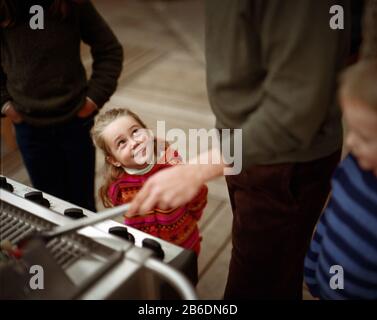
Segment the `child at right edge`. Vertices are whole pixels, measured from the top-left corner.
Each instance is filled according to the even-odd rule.
[[[329,204],[321,218],[315,233],[305,260],[305,280],[312,295],[320,299],[377,299],[377,59],[359,62],[346,70],[341,79],[340,99],[347,127],[346,143],[351,153],[341,162],[334,175],[332,183],[332,194]]]

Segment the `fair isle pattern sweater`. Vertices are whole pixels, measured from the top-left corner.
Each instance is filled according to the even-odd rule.
[[[336,171],[332,184],[332,194],[330,202],[319,223],[305,260],[305,280],[312,295],[324,299],[377,299],[377,177],[370,171],[362,170],[353,156],[349,154],[343,161]],[[329,271],[332,266],[341,266],[343,270],[343,289],[330,285],[331,278],[340,272]]]
[[[198,255],[200,251],[200,241],[201,239],[197,222],[200,218],[206,205],[208,189],[204,184],[199,192],[190,202],[183,206],[166,210],[163,210],[156,207],[145,215],[137,215],[131,218],[125,217],[125,224],[147,233],[185,248],[192,250]],[[177,152],[167,152],[165,153],[173,156],[166,156],[168,159],[167,163],[161,164],[157,162],[150,171],[143,175],[132,175],[125,173],[111,185],[108,191],[109,196],[113,205],[117,206],[131,201],[147,180],[150,177],[159,171],[177,164],[180,162]]]

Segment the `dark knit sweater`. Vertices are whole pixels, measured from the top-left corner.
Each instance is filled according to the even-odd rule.
[[[90,1],[72,5],[72,10],[66,19],[62,19],[49,13],[47,2],[41,1],[42,6],[46,6],[44,13],[44,30],[32,30],[29,25],[29,17],[24,21],[19,21],[13,26],[0,29],[1,35],[1,50],[0,83],[1,95],[0,105],[11,99],[16,110],[21,113],[25,121],[37,125],[50,124],[64,121],[74,116],[82,106],[87,96],[100,107],[107,101],[116,89],[117,81],[122,69],[123,54],[122,47],[109,27]],[[93,57],[92,74],[88,81],[80,56],[80,45],[81,41],[89,45]],[[39,0],[32,3],[37,5]]]

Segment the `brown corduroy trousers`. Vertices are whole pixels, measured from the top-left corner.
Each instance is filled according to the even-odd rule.
[[[309,246],[313,230],[325,204],[330,190],[330,180],[336,166],[340,159],[341,152],[339,151],[327,157],[306,163],[295,163],[272,165],[254,165],[242,171],[239,175],[226,177],[233,213],[232,240],[233,247],[224,299],[302,299],[303,265],[306,252]]]

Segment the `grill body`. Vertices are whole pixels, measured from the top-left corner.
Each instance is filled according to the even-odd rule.
[[[196,255],[192,252],[127,226],[127,231],[131,238],[132,242],[127,240],[118,233],[110,234],[109,230],[114,228],[118,231],[126,226],[112,220],[107,220],[92,226],[88,226],[74,233],[54,238],[42,247],[33,250],[28,257],[29,261],[17,261],[17,268],[4,260],[0,269],[2,281],[7,282],[7,287],[2,288],[5,298],[13,292],[20,292],[19,288],[11,288],[18,281],[10,281],[11,277],[17,277],[13,271],[18,269],[28,267],[33,263],[37,264],[42,261],[46,279],[50,281],[50,290],[34,291],[28,288],[29,283],[24,283],[24,294],[20,294],[18,298],[33,298],[116,299],[153,299],[176,298],[180,296],[177,292],[192,292],[190,285],[195,285],[197,281],[197,264]],[[32,233],[68,224],[73,221],[71,214],[79,209],[82,219],[102,213],[94,213],[47,194],[42,194],[43,200],[38,202],[38,193],[35,202],[33,197],[26,199],[26,195],[39,191],[7,178],[6,182],[12,186],[4,188],[3,182],[0,191],[0,240],[17,244],[23,239]],[[163,254],[163,259],[160,259],[161,268],[152,263],[156,256],[154,251],[143,247],[143,242],[146,238],[150,239]],[[181,283],[168,279],[177,272],[186,276],[189,282]],[[54,281],[61,281],[62,292],[55,292]],[[28,270],[24,269],[24,277],[31,278],[31,274],[25,274]],[[6,263],[9,268],[3,268]],[[70,215],[64,215],[68,211]]]

